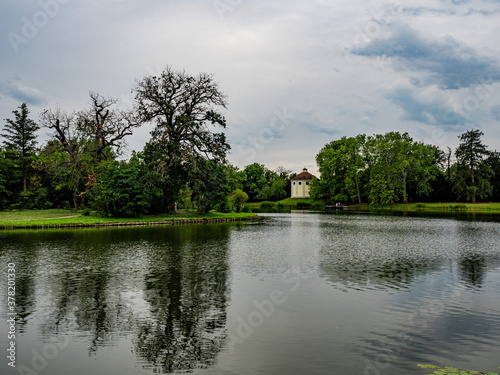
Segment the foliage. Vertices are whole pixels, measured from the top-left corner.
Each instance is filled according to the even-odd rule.
[[[485,145],[481,142],[481,138],[484,134],[479,130],[469,130],[460,136],[460,143],[455,152],[457,160],[457,165],[454,177],[454,190],[458,197],[467,199],[474,203],[476,202],[476,198],[484,199],[491,195],[493,191],[490,181],[494,174],[493,170],[484,159],[490,155],[490,153]]]
[[[23,178],[21,170],[17,161],[17,155],[13,150],[9,149],[4,150],[0,149],[0,210],[6,209],[12,204],[18,201],[19,189]]]
[[[186,186],[179,191],[178,201],[183,208],[189,209],[193,208],[192,197],[193,192],[191,188],[190,188],[188,184],[186,184]]]
[[[264,201],[260,203],[260,208],[273,208],[276,204],[275,202],[265,201]]]
[[[207,160],[203,158],[199,158],[191,165],[189,181],[192,191],[192,199],[196,206],[198,214],[208,213],[212,208],[216,207],[225,206],[229,192],[228,177],[225,168],[213,161]]]
[[[26,192],[27,188],[27,181],[30,168],[31,158],[35,155],[37,142],[36,139],[36,131],[40,128],[38,124],[29,118],[29,111],[26,103],[22,103],[18,108],[19,109],[12,112],[15,116],[15,120],[9,119],[5,119],[6,123],[3,130],[6,132],[1,135],[6,139],[3,143],[6,148],[14,151],[17,155],[17,159],[22,172],[23,182],[23,191]]]
[[[79,205],[85,202],[87,193],[91,190],[96,180],[100,163],[105,160],[114,160],[116,154],[119,154],[124,144],[124,138],[132,134],[132,129],[140,125],[132,113],[113,108],[117,103],[115,99],[105,98],[96,93],[90,92],[91,108],[87,110],[69,114],[57,109],[44,111],[41,116],[41,122],[44,127],[53,131],[54,140],[51,144],[52,148],[41,163],[50,173],[59,177],[64,176],[65,186],[71,192],[75,210],[79,210]]]
[[[327,203],[344,202],[361,203],[363,199],[367,199],[371,204],[384,205],[399,201],[408,202],[410,194],[421,197],[427,196],[432,192],[433,188],[431,183],[443,174],[440,164],[443,158],[443,154],[437,147],[413,141],[407,133],[391,132],[384,134],[378,134],[371,136],[359,135],[355,137],[345,137],[327,144],[318,154],[316,158],[321,174],[321,180],[311,182],[311,196],[315,199],[324,199]]]
[[[237,189],[231,193],[230,198],[229,197],[232,207],[234,207],[237,213],[241,212],[242,207],[243,203],[247,201],[249,197],[248,196],[245,192],[240,189]],[[247,211],[242,211],[245,212],[249,212]]]
[[[149,145],[150,150],[148,163],[162,177],[164,211],[173,213],[175,202],[187,176],[182,174],[183,169],[192,164],[196,159],[203,158],[223,164],[229,147],[224,133],[215,133],[210,130],[211,125],[225,128],[227,122],[218,108],[226,108],[226,96],[222,93],[210,74],[202,73],[195,77],[187,74],[183,71],[175,71],[168,67],[158,76],[147,75],[142,80],[137,81],[134,89],[137,106],[137,115],[141,122],[151,122],[155,125]]]
[[[486,162],[488,166],[492,170],[493,174],[493,178],[490,178],[490,182],[492,187],[492,192],[491,199],[494,201],[500,201],[500,152],[491,152]]]
[[[110,215],[117,217],[136,217],[146,213],[150,204],[150,195],[143,182],[144,168],[137,157],[132,157],[129,162],[125,162],[105,164],[101,166],[99,175],[93,191],[96,207],[100,213],[105,216]]]
[[[470,374],[493,375],[499,375],[499,373],[497,372],[488,372],[486,373],[478,371],[472,370],[459,370],[458,368],[450,367],[447,366],[442,368],[434,365],[425,365],[419,364],[418,367],[425,369],[434,369],[433,373],[427,375],[465,375]]]

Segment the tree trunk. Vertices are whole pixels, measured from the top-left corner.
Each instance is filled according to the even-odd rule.
[[[175,215],[176,211],[176,209],[175,211],[176,206],[175,202],[171,202],[167,204],[166,208],[165,213],[169,215]]]
[[[78,197],[76,193],[73,194],[73,200],[74,206],[76,213],[79,210]]]

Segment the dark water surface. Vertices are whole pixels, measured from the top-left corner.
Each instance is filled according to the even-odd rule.
[[[0,310],[1,374],[50,374],[54,375],[183,373],[206,374],[424,374],[429,372],[415,368],[420,362],[494,371],[500,364],[500,222],[493,220],[343,214],[293,214],[263,214],[266,218],[256,223],[48,231],[0,232],[0,257],[4,278],[1,283]],[[7,366],[8,339],[7,266],[15,262],[17,315],[16,350],[16,370]]]

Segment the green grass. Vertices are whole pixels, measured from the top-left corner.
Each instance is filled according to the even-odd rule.
[[[212,212],[203,215],[199,215],[194,211],[181,211],[174,215],[149,215],[136,218],[124,218],[102,217],[96,214],[92,214],[89,216],[83,216],[73,211],[58,209],[52,209],[49,210],[4,211],[0,213],[0,228],[27,226],[68,225],[88,225],[112,223],[151,222],[174,221],[200,219],[229,219],[240,218],[257,217],[257,215],[250,213],[224,213]]]

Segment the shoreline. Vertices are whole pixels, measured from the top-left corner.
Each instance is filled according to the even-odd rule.
[[[66,229],[89,228],[123,227],[146,226],[176,225],[197,224],[223,223],[249,221],[257,221],[263,218],[257,215],[253,215],[251,216],[233,217],[223,218],[225,217],[207,218],[183,218],[163,220],[123,221],[102,222],[88,223],[56,223],[52,224],[48,223],[40,224],[23,224],[17,225],[13,222],[9,222],[8,224],[0,224],[0,230],[37,229],[35,230],[46,229]]]

